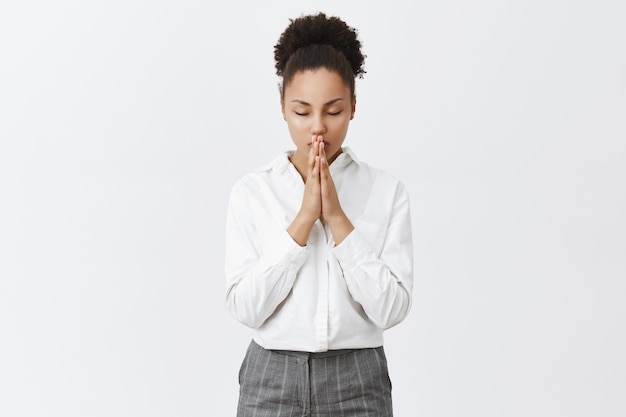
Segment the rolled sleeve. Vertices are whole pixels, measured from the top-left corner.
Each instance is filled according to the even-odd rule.
[[[371,242],[362,234],[357,225],[353,231],[338,245],[334,249],[334,253],[341,266],[347,287],[354,300],[360,304],[369,318],[378,328],[387,329],[401,322],[407,315],[411,307],[413,276],[413,253],[409,200],[404,188],[400,185],[397,191],[389,224],[383,237],[382,250],[377,253]]]
[[[235,188],[230,201],[226,227],[225,272],[227,281],[226,292],[226,305],[235,318],[252,329],[261,326],[290,292],[299,270],[306,260],[307,248],[299,246],[285,230],[278,232],[273,241],[262,249],[259,245],[250,204],[245,198],[240,198],[244,194]]]

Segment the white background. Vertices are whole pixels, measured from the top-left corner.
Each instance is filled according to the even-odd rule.
[[[431,1],[427,2],[247,1],[74,1],[5,1],[0,7],[0,416],[148,416],[232,416],[236,407],[238,370],[251,333],[230,316],[224,306],[223,249],[224,219],[229,188],[236,179],[292,146],[280,112],[272,48],[291,17],[320,10],[341,17],[361,32],[368,74],[357,83],[358,109],[346,142],[362,160],[396,175],[408,185],[412,200],[416,263],[414,306],[409,319],[385,334],[397,417],[626,416],[626,166],[626,3],[620,0]]]

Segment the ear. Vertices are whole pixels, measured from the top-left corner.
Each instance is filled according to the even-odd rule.
[[[350,119],[351,121],[354,117],[356,109],[356,96],[353,96],[351,104],[351,112]]]

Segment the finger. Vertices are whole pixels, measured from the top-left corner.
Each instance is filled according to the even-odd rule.
[[[325,158],[319,156],[320,162],[320,182],[321,190],[323,195],[329,191],[331,184],[330,185],[331,178],[327,162]]]
[[[308,163],[307,170],[312,171],[314,167],[315,163],[315,159],[318,153],[318,151],[316,148],[316,144],[314,141],[311,145],[311,148],[309,152],[308,159]]]
[[[317,181],[315,182],[319,183],[320,165],[320,157],[316,155],[315,157],[314,164],[312,171],[312,179],[316,179]]]

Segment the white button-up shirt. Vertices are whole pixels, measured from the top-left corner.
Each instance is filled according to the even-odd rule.
[[[286,152],[269,164],[243,177],[232,188],[227,216],[225,270],[227,282],[226,305],[237,320],[254,329],[254,340],[264,348],[316,352],[338,349],[378,347],[383,344],[383,331],[402,321],[410,311],[413,276],[413,254],[409,199],[404,185],[392,176],[358,161],[349,147],[329,166],[342,208],[356,228],[336,247],[329,227],[319,220],[315,223],[305,247],[299,246],[286,231],[301,207],[304,185],[302,178],[288,159],[293,152]]]

